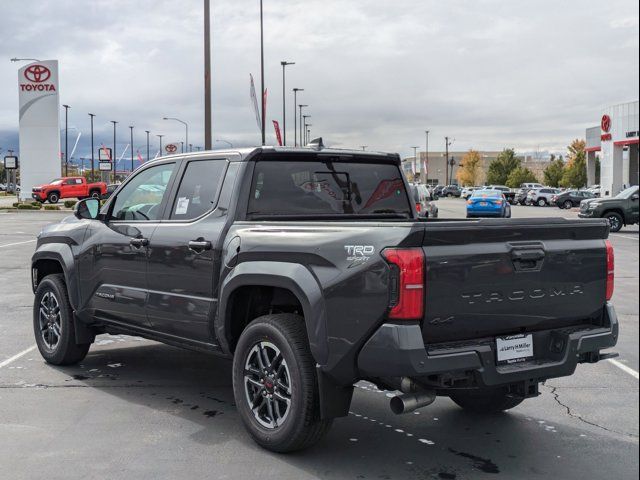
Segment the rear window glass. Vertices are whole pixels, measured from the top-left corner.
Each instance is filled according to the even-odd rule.
[[[325,215],[329,216],[338,214],[355,215],[403,216],[409,218],[412,214],[400,169],[395,165],[385,164],[321,161],[275,161],[257,161],[254,173],[248,211],[249,216]]]
[[[501,198],[502,196],[502,192],[498,190],[477,190],[473,192],[472,197],[494,198]]]

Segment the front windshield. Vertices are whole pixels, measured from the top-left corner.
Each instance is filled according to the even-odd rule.
[[[624,190],[617,194],[615,198],[622,199],[627,199],[631,197],[634,193],[638,192],[638,186],[633,186]]]
[[[62,183],[62,179],[58,178],[59,179],[55,179],[50,182],[51,185],[58,185]]]

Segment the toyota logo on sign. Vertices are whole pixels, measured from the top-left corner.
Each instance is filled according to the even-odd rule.
[[[32,65],[26,68],[24,72],[24,75],[27,80],[36,83],[41,83],[47,81],[51,75],[51,71],[45,66],[35,64],[37,65]]]
[[[609,115],[603,115],[602,119],[601,120],[601,130],[608,133],[610,131],[611,127],[611,119]]]
[[[165,150],[169,153],[173,153],[177,151],[177,146],[174,144],[168,144],[167,146],[166,144]]]

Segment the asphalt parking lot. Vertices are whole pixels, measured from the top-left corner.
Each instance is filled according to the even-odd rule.
[[[230,361],[131,337],[101,335],[80,366],[53,367],[44,363],[35,347],[31,324],[32,295],[29,283],[29,260],[35,245],[35,236],[43,225],[63,219],[61,212],[0,213],[0,419],[0,477],[9,479],[142,478],[378,479],[583,478],[638,479],[638,245],[639,235],[637,225],[610,236],[616,252],[616,292],[613,300],[621,323],[618,360],[580,366],[573,377],[548,381],[541,389],[542,394],[505,414],[481,418],[464,412],[446,398],[440,398],[431,406],[405,416],[395,416],[388,407],[388,394],[362,382],[357,386],[349,417],[338,419],[329,434],[312,450],[289,455],[276,455],[258,448],[245,432],[235,408],[231,388]],[[512,217],[577,216],[576,211],[514,206]],[[439,200],[440,217],[464,217],[464,201],[457,199]]]

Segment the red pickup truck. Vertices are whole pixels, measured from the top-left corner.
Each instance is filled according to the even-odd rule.
[[[57,203],[60,199],[69,198],[76,198],[81,199],[91,197],[99,199],[107,192],[107,186],[105,182],[88,183],[84,177],[63,177],[52,181],[46,184],[33,187],[32,192],[32,197],[36,200],[43,202],[48,201],[53,204]]]

